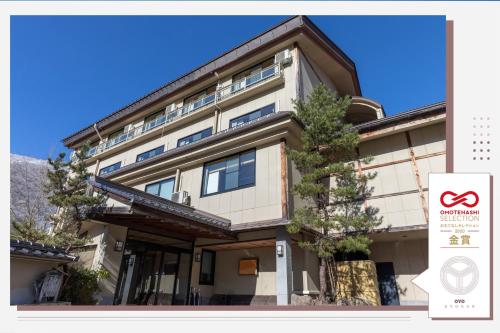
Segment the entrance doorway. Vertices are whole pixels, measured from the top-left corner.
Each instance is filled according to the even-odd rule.
[[[186,242],[190,249],[146,242],[132,238],[127,239],[115,294],[114,304],[159,305],[185,305],[188,301],[189,284],[192,258],[192,244]]]
[[[395,275],[393,263],[391,262],[378,262],[376,264],[377,276],[379,287],[380,296],[382,305],[400,305],[398,289]]]

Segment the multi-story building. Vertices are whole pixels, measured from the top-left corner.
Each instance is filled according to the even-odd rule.
[[[89,181],[94,189],[108,195],[107,208],[84,225],[83,231],[95,241],[79,259],[91,267],[104,267],[112,274],[102,282],[101,304],[290,304],[292,294],[305,295],[318,293],[318,260],[315,254],[299,247],[297,241],[311,238],[312,229],[291,235],[285,230],[295,208],[303,204],[290,190],[300,176],[285,154],[285,147],[299,147],[302,127],[293,117],[293,99],[304,99],[317,84],[322,83],[341,94],[353,96],[348,118],[361,132],[360,156],[371,155],[375,158],[368,166],[358,162],[359,172],[378,171],[378,176],[373,180],[374,192],[368,204],[378,208],[384,222],[379,231],[371,235],[374,241],[370,259],[376,262],[383,304],[426,304],[426,295],[409,281],[427,267],[427,172],[445,171],[445,106],[441,103],[387,117],[381,105],[362,96],[354,62],[306,17],[298,16],[287,20],[87,127],[65,138],[64,145],[75,150],[88,140],[93,144],[87,159],[89,169],[96,175]]]

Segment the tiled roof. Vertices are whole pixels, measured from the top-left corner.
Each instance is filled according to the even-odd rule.
[[[371,121],[354,126],[360,133],[367,132],[388,126],[392,126],[396,124],[413,120],[419,118],[430,116],[430,115],[444,113],[446,110],[446,102],[441,102],[437,103],[428,105],[415,109],[399,113],[392,116],[382,118]]]
[[[152,165],[166,158],[170,158],[183,153],[187,151],[191,151],[197,148],[206,146],[211,143],[220,141],[229,137],[243,132],[247,132],[261,126],[265,125],[274,121],[286,119],[290,118],[293,112],[291,111],[279,111],[281,112],[272,113],[247,123],[223,130],[212,135],[189,144],[170,149],[152,157],[139,162],[135,162],[103,175],[104,178],[108,178],[131,171],[143,166]]]
[[[212,227],[224,230],[229,232],[231,223],[226,219],[194,208],[186,205],[182,204],[123,185],[105,179],[97,176],[92,176],[88,181],[91,186],[102,192],[115,194],[120,197],[128,199],[131,203],[135,203],[187,219]]]
[[[36,243],[24,241],[14,240],[11,239],[10,244],[10,254],[13,255],[31,257],[42,259],[46,259],[58,261],[63,262],[69,262],[78,261],[79,257],[72,255],[66,251],[64,249],[52,246]]]
[[[132,163],[107,174],[103,177],[108,178],[128,172],[138,168],[154,164],[161,160],[172,157],[190,151],[199,147],[203,147],[210,143],[217,142],[233,135],[249,131],[277,120],[281,120],[291,118],[302,126],[299,120],[291,115],[295,113],[292,111],[279,111],[281,112],[272,113],[248,123],[224,130],[213,135],[190,144],[168,150],[151,158],[138,162]],[[446,106],[445,102],[440,102],[434,104],[428,105],[415,109],[399,113],[392,116],[381,118],[354,126],[360,133],[368,132],[373,130],[422,117],[425,117],[434,114],[444,113],[446,110]]]

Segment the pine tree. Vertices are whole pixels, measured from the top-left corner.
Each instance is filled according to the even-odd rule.
[[[360,141],[359,134],[346,120],[346,112],[351,102],[350,96],[340,97],[322,84],[314,88],[306,101],[300,100],[294,102],[296,117],[304,126],[301,150],[287,148],[287,155],[294,163],[301,176],[300,181],[293,186],[292,192],[300,197],[307,204],[302,208],[295,209],[291,223],[288,227],[289,233],[298,233],[303,226],[317,231],[311,240],[299,242],[300,246],[316,253],[320,260],[319,274],[320,282],[319,302],[323,303],[327,302],[327,283],[330,287],[330,292],[334,301],[336,296],[335,263],[334,254],[339,253],[359,253],[370,254],[369,247],[371,243],[368,233],[381,224],[381,219],[376,216],[377,210],[366,205],[366,200],[373,191],[366,183],[375,177],[375,173],[358,173],[355,162],[358,158],[356,151]],[[363,163],[369,163],[370,158],[364,158]]]
[[[89,241],[84,237],[79,236],[83,222],[88,219],[93,209],[104,205],[105,201],[105,197],[99,194],[94,194],[88,191],[88,187],[87,180],[91,174],[87,169],[85,161],[89,147],[88,142],[79,150],[75,152],[74,158],[65,162],[65,152],[60,153],[55,159],[48,158],[48,162],[51,167],[48,171],[48,183],[45,188],[50,203],[58,207],[58,212],[50,216],[52,227],[51,238],[56,245],[62,246],[67,248],[84,245]]]

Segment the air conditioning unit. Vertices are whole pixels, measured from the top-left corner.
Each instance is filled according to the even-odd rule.
[[[275,63],[278,64],[278,63],[284,66],[292,63],[292,58],[290,50],[286,49],[280,52],[275,55]]]
[[[172,193],[171,200],[178,203],[186,205],[190,205],[190,197],[187,191],[178,191],[180,192],[176,192]]]

